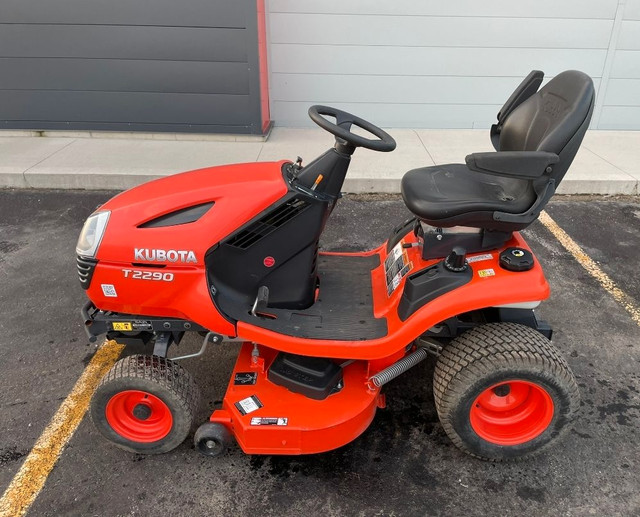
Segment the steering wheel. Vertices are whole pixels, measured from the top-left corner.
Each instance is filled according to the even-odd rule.
[[[396,147],[396,143],[393,137],[380,128],[365,120],[347,112],[331,107],[320,105],[314,105],[309,108],[308,112],[311,119],[322,128],[355,147],[362,147],[373,150],[383,152],[388,152],[393,151]],[[376,139],[369,139],[351,132],[350,129],[353,124],[377,137]],[[336,118],[336,123],[331,122],[322,116],[322,114]]]

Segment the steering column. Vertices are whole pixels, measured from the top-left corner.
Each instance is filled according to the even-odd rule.
[[[319,105],[309,107],[309,116],[318,125],[335,136],[335,146],[330,149],[304,167],[300,168],[295,175],[295,181],[300,185],[308,189],[336,198],[342,188],[351,157],[357,147],[362,147],[381,152],[389,152],[395,149],[397,143],[388,133],[368,121],[347,112],[331,107]],[[369,138],[356,134],[351,131],[352,126],[357,126],[377,138]],[[328,120],[325,116],[333,117],[335,122]]]

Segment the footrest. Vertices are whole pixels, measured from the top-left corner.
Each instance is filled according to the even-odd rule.
[[[341,390],[343,385],[343,375],[342,368],[332,360],[327,358],[311,357],[279,352],[268,371],[268,379],[272,382],[289,390],[315,400],[324,400],[330,395]]]

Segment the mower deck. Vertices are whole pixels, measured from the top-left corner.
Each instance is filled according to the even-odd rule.
[[[258,318],[246,313],[237,314],[238,320],[286,335],[304,338],[352,341],[376,339],[387,335],[387,318],[375,318],[373,311],[373,303],[371,271],[380,265],[380,259],[378,254],[366,256],[320,254],[318,258],[318,272],[320,287],[318,299],[311,307],[301,310],[292,310],[268,308],[267,312],[276,318]]]
[[[256,360],[252,357],[253,344],[245,343],[242,347],[233,371],[223,402],[223,408],[212,413],[210,421],[222,424],[232,429],[237,442],[246,454],[302,454],[323,452],[345,445],[364,432],[373,419],[377,408],[384,407],[384,399],[378,388],[370,389],[367,384],[368,372],[366,362],[356,361],[343,367],[343,385],[340,391],[323,400],[314,400],[270,382],[267,378],[267,372],[277,352],[270,348],[259,346],[260,357]]]

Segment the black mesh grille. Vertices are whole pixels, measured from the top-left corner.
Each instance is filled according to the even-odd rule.
[[[248,248],[284,224],[300,214],[310,206],[309,203],[301,199],[293,199],[288,201],[249,226],[231,238],[226,244],[243,250]]]
[[[95,267],[98,262],[96,259],[93,259],[77,256],[77,266],[79,278],[82,288],[86,290],[89,288],[94,271]]]

